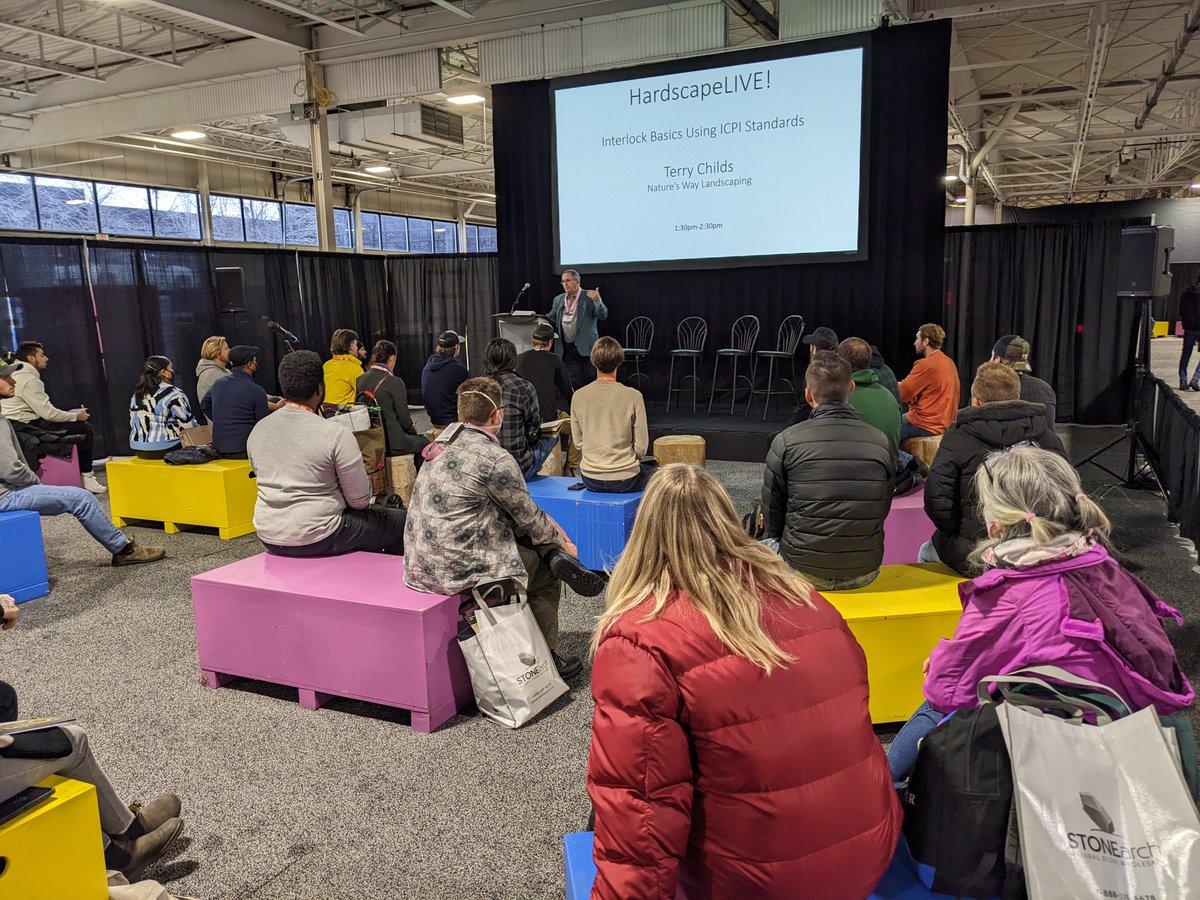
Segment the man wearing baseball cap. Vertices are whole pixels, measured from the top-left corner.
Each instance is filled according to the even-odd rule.
[[[0,417],[0,513],[24,510],[37,512],[40,516],[71,515],[112,555],[112,565],[119,566],[152,562],[166,557],[165,549],[138,545],[113,526],[107,513],[91,493],[83,488],[43,485],[26,463],[15,433],[7,419]],[[10,365],[0,365],[0,399],[12,398],[15,388],[14,374],[27,364],[18,362]]]
[[[449,330],[441,333],[436,341],[435,351],[424,366],[421,377],[422,397],[432,425],[431,434],[426,435],[431,439],[436,438],[447,426],[457,420],[457,399],[456,392],[459,385],[469,377],[467,369],[459,360],[461,349],[461,338],[456,332]]]
[[[1001,337],[994,346],[993,353],[990,361],[1003,363],[1017,372],[1020,382],[1020,399],[1024,401],[1043,404],[1046,408],[1046,417],[1052,429],[1056,420],[1056,410],[1057,400],[1055,391],[1047,382],[1034,376],[1029,361],[1030,343],[1018,335],[1011,334]]]
[[[542,322],[534,327],[531,337],[532,348],[517,355],[515,370],[517,374],[532,384],[537,394],[543,425],[567,418],[574,392],[569,372],[562,358],[553,352],[555,342],[559,337],[548,323]],[[579,464],[579,452],[570,438],[570,430],[567,429],[568,446],[565,475],[572,474]]]
[[[230,376],[218,379],[209,390],[201,404],[204,415],[212,424],[214,449],[224,458],[247,459],[247,441],[254,426],[270,412],[282,407],[284,401],[269,399],[265,390],[253,380],[258,367],[257,360],[258,346],[237,345],[229,350]]]
[[[832,328],[821,326],[802,338],[802,342],[809,346],[810,358],[818,352],[826,350],[836,351],[839,345],[838,335]],[[787,427],[807,421],[812,409],[801,394],[799,403]]]

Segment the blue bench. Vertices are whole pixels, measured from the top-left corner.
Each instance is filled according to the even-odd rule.
[[[870,896],[868,900],[954,900],[948,895],[933,893],[919,879],[916,866],[909,853],[905,839],[901,837],[891,864],[880,882]],[[588,900],[597,871],[593,859],[593,832],[577,832],[564,835],[565,891],[565,900]],[[677,899],[684,896],[679,892]]]
[[[46,596],[50,590],[40,518],[36,512],[27,511],[0,512],[0,593],[9,594],[19,603]]]
[[[529,491],[535,503],[558,523],[579,548],[579,561],[595,571],[611,569],[622,552],[631,532],[642,492],[623,494],[597,493],[586,489],[574,491],[568,489],[570,485],[579,483],[579,479],[553,476],[538,476],[528,483]]]

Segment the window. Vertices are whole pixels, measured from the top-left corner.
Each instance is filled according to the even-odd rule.
[[[457,223],[436,220],[433,224],[433,253],[456,253],[458,249],[457,244]]]
[[[151,207],[153,218],[153,230],[156,237],[174,238],[192,240],[200,240],[201,236],[199,213],[199,198],[196,193],[170,190],[151,189],[150,194]]]
[[[287,245],[318,246],[317,218],[315,206],[287,203],[285,208],[286,216]]]
[[[466,252],[471,253],[478,252],[478,226],[472,225],[466,225]]]
[[[434,253],[433,232],[433,222],[429,220],[416,218],[410,218],[408,222],[409,240],[409,251],[416,253]]]
[[[478,226],[479,244],[478,248],[479,252],[497,252],[497,229],[492,226]]]
[[[94,187],[99,208],[101,231],[116,235],[153,236],[153,230],[147,188],[95,182]]]
[[[40,214],[42,230],[94,233],[98,232],[94,187],[92,182],[35,176],[34,180]]]
[[[246,240],[243,224],[241,202],[239,198],[216,195],[210,195],[210,201],[212,220],[213,236],[215,240],[224,241],[242,242]]]
[[[338,248],[349,249],[354,249],[353,218],[350,210],[341,208],[335,208],[334,214],[335,243]]]
[[[361,250],[382,250],[380,226],[381,216],[377,213],[362,212],[361,216],[362,224],[362,245]]]
[[[37,212],[34,196],[32,179],[28,176],[0,173],[0,229],[38,230]]]
[[[245,223],[246,241],[253,242],[275,244],[283,244],[283,237],[280,202],[242,198],[242,206]]]
[[[405,217],[386,215],[381,214],[379,218],[381,223],[381,241],[383,250],[405,252],[409,251],[408,222]]]

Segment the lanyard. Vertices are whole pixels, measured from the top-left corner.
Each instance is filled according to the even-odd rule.
[[[285,400],[285,406],[296,408],[310,414],[315,414],[315,410],[303,404],[295,402],[289,400]]]

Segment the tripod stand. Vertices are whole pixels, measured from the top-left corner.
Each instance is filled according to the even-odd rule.
[[[1125,487],[1139,489],[1148,487],[1145,477],[1147,473],[1159,494],[1167,495],[1151,463],[1155,455],[1153,450],[1146,441],[1141,430],[1143,386],[1149,374],[1149,360],[1151,329],[1149,322],[1149,297],[1137,297],[1137,337],[1135,346],[1133,395],[1130,402],[1130,411],[1123,433],[1076,462],[1074,466],[1077,470],[1089,463],[1109,474]],[[1102,454],[1127,440],[1129,444],[1127,460],[1124,475],[1119,474],[1096,460]],[[1138,463],[1139,451],[1143,462]]]

